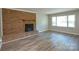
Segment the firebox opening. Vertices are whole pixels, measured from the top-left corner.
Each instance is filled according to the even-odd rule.
[[[25,32],[29,32],[34,30],[34,25],[32,24],[25,24]]]

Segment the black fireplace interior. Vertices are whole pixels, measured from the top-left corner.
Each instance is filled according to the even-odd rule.
[[[34,30],[34,25],[32,24],[25,24],[25,32],[29,32]]]

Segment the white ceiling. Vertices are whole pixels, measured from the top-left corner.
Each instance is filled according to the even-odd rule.
[[[73,10],[76,10],[76,8],[14,8],[12,9],[23,11],[36,13],[40,13],[39,12],[47,14],[52,14],[62,12]]]

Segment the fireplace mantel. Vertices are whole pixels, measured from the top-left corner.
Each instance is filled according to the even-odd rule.
[[[37,21],[35,20],[24,20],[24,19],[21,21]]]

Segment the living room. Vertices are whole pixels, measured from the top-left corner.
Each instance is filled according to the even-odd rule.
[[[79,19],[79,10],[75,8],[1,8],[0,11],[0,18],[1,24],[0,29],[1,27],[0,31],[1,35],[0,33],[1,39],[1,50],[4,51],[21,51],[19,50],[24,51],[70,51],[79,50],[79,46],[78,48],[79,42],[79,25],[78,27]]]

